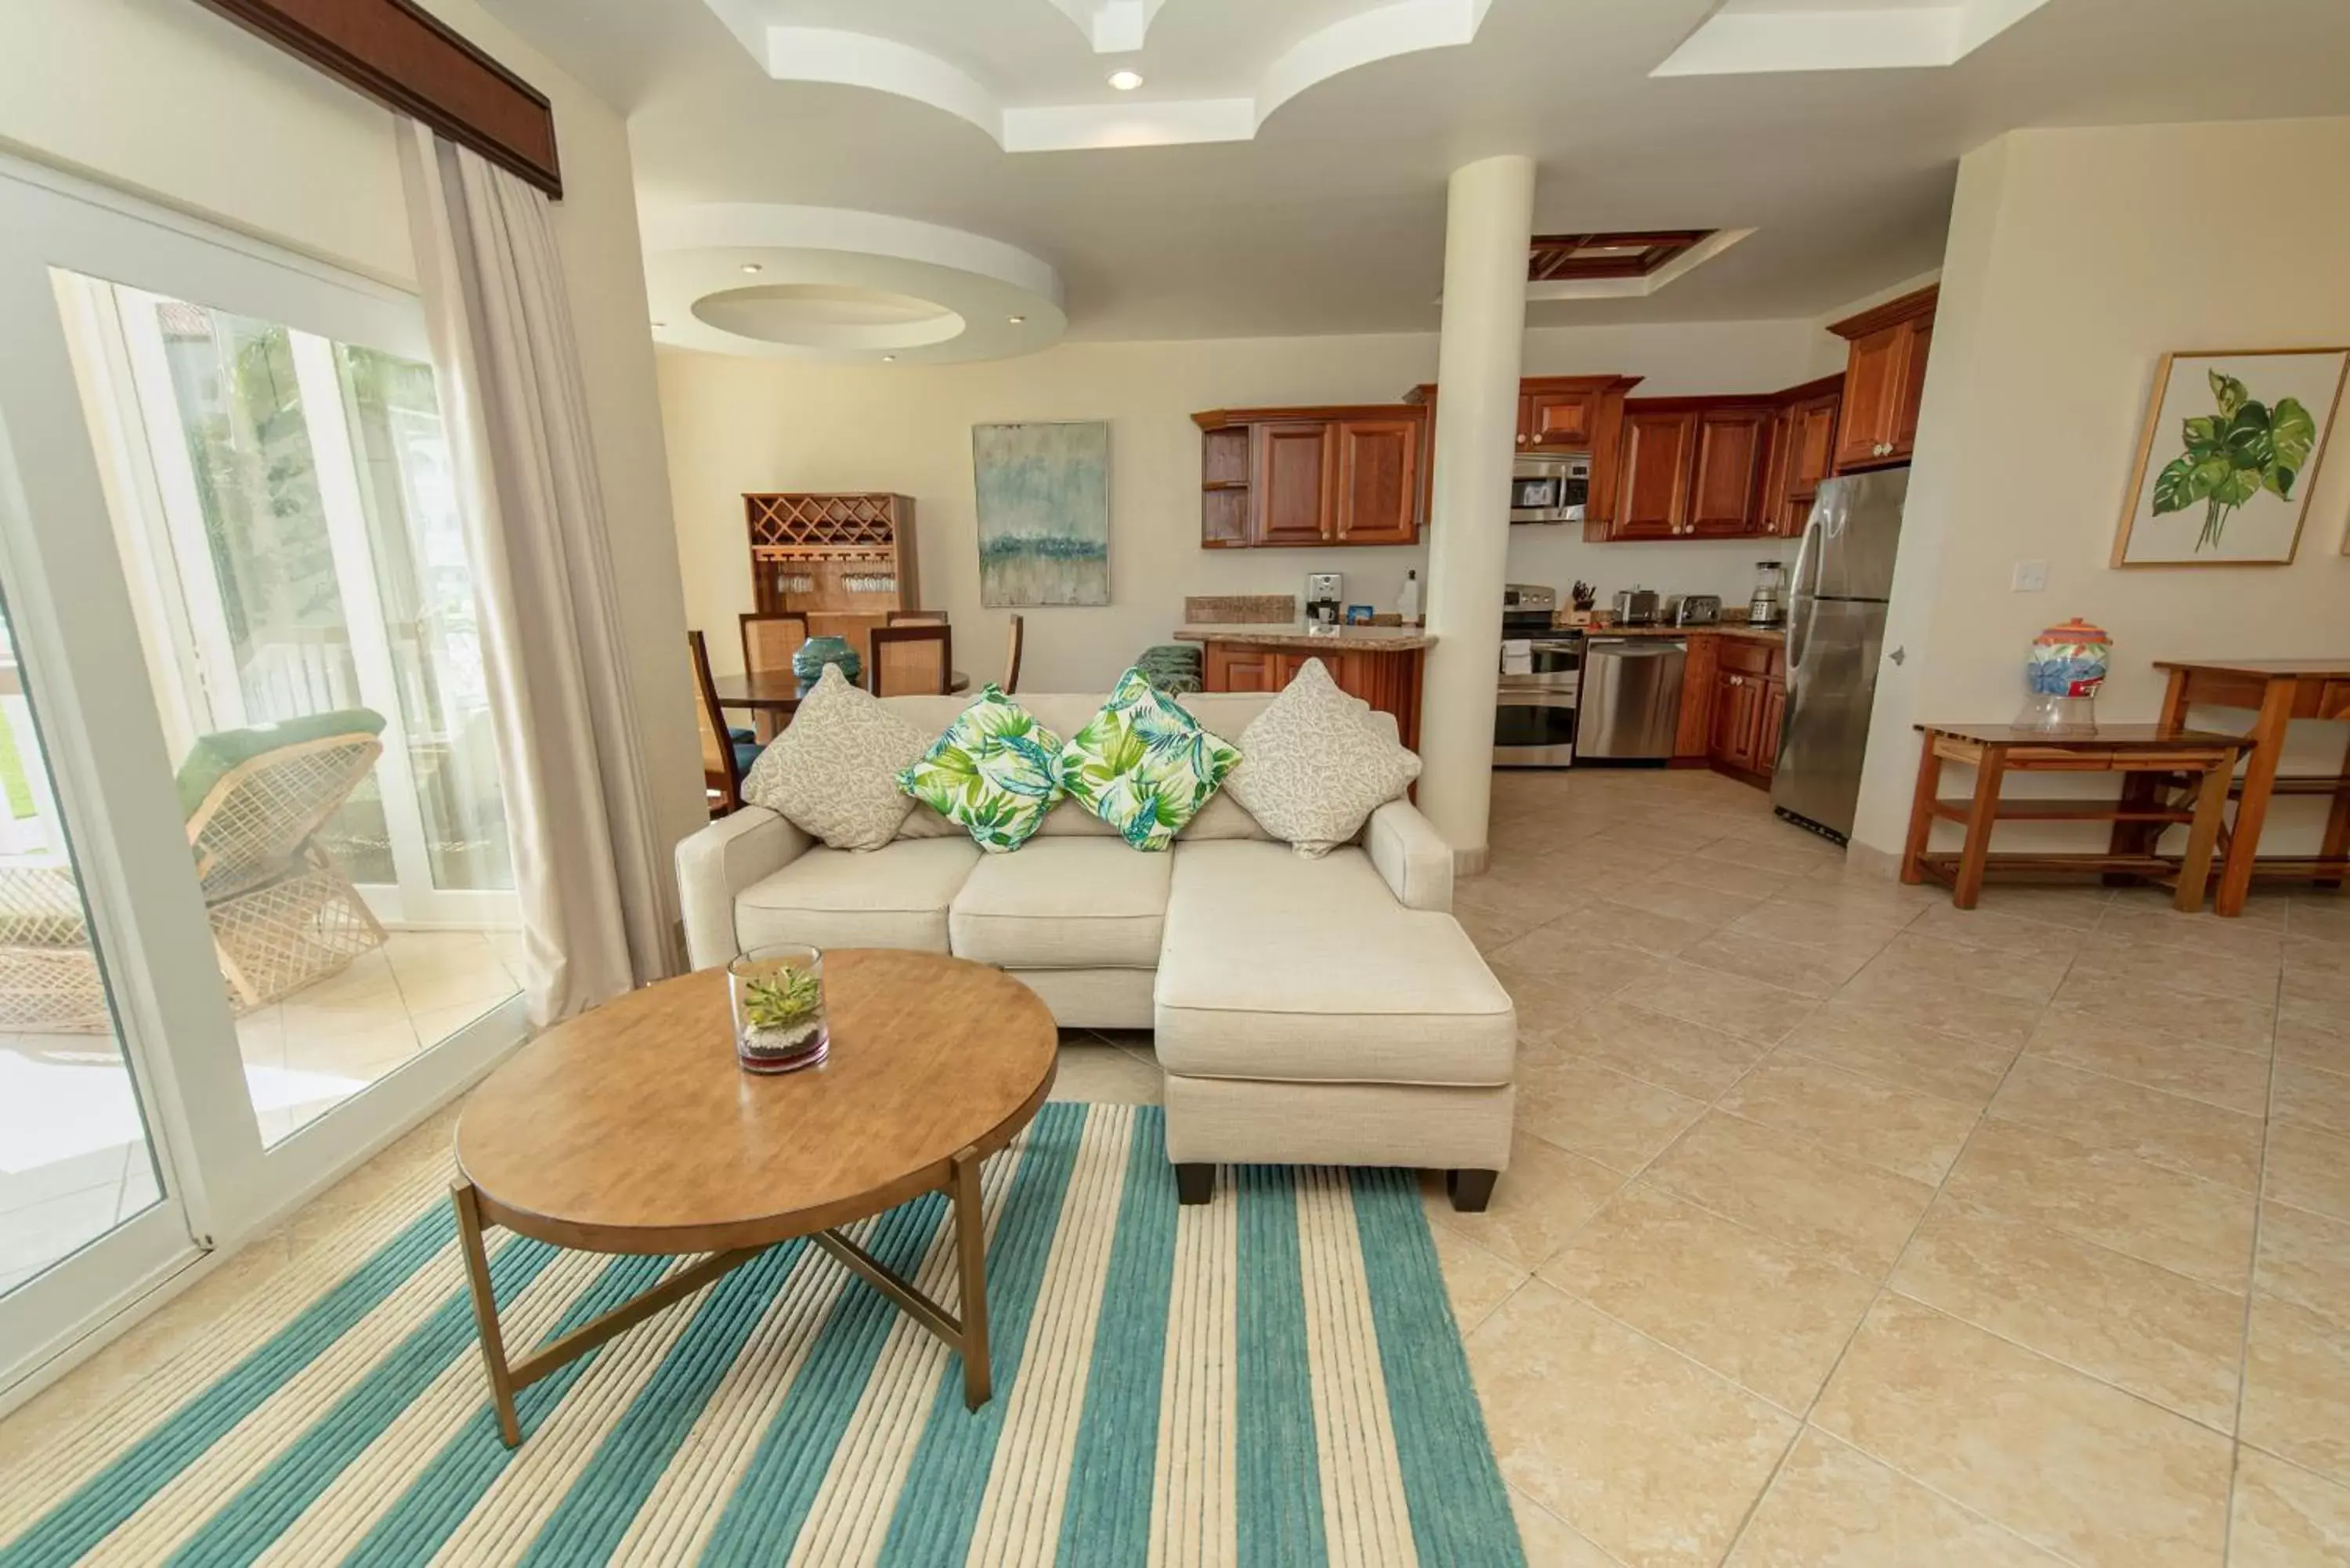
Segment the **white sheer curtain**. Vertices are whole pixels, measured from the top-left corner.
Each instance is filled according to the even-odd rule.
[[[530,974],[525,984],[533,1019],[543,1024],[580,1012],[672,971],[671,889],[656,841],[571,318],[545,195],[476,155],[404,121],[401,146],[414,238],[443,407],[466,508],[484,637],[484,653]]]

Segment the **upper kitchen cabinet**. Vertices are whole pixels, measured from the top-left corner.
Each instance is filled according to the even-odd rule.
[[[1768,399],[1633,399],[1624,405],[1617,502],[1596,536],[1614,541],[1750,535],[1762,531],[1764,486],[1777,410]]]
[[[1393,419],[1348,419],[1331,425],[1336,475],[1336,506],[1332,521],[1331,542],[1353,545],[1410,545],[1418,542],[1421,471],[1426,465],[1424,419],[1416,409]]]
[[[1938,286],[1929,286],[1833,325],[1830,329],[1850,344],[1835,456],[1835,472],[1845,472],[1908,463],[1912,455],[1939,294]]]
[[[1833,474],[1845,378],[1839,374],[1780,393],[1760,532],[1767,535],[1794,536],[1802,533],[1822,481]]]
[[[1768,408],[1714,408],[1700,413],[1686,532],[1698,537],[1732,537],[1753,534],[1762,521],[1760,501],[1770,441],[1774,431],[1775,411]]]
[[[1607,536],[1615,539],[1659,539],[1679,536],[1687,522],[1693,458],[1698,438],[1698,415],[1694,410],[1627,409],[1623,420],[1617,498]]]
[[[1417,543],[1427,429],[1424,411],[1411,405],[1205,411],[1192,416],[1202,431],[1201,546],[1213,548],[1405,545]]]

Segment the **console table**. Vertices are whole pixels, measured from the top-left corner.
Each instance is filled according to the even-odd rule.
[[[2258,717],[2243,742],[2250,755],[2243,776],[2232,787],[2238,804],[2233,825],[2222,834],[2223,859],[2213,907],[2220,916],[2241,915],[2254,876],[2311,877],[2337,884],[2350,874],[2350,755],[2339,774],[2284,775],[2279,771],[2287,732],[2293,720],[2350,720],[2350,659],[2217,660],[2203,659],[2155,660],[2155,667],[2169,673],[2161,717],[2164,722],[2183,726],[2189,707],[2199,705],[2251,710]],[[2271,799],[2278,794],[2332,797],[2331,810],[2318,856],[2259,858],[2258,849]],[[2142,852],[2155,830],[2122,819],[2115,827],[2112,842],[2116,853]],[[2158,783],[2133,780],[2125,796],[2141,804],[2157,798]]]
[[[1922,725],[1922,752],[1902,866],[1902,881],[1916,885],[1930,877],[1952,887],[1956,908],[1973,909],[1988,871],[2085,872],[2141,876],[2177,873],[2177,908],[2190,911],[2201,906],[2235,766],[2248,743],[2237,736],[2165,723],[2107,725],[2074,736],[2001,725]],[[2001,821],[2116,823],[2116,847],[2106,853],[1991,854],[1991,827]],[[2121,800],[2002,798],[2002,781],[2008,773],[2117,773],[2128,775]],[[1939,791],[1944,762],[1970,763],[1977,770],[1971,796],[1944,800]],[[1964,824],[1964,846],[1956,854],[1929,852],[1929,835],[1936,819]],[[2177,863],[2153,853],[2154,841],[2165,827],[2179,823],[2190,826],[2184,855]],[[2173,805],[2164,799],[2164,777],[2183,774],[2198,777],[2189,803]],[[2126,848],[2120,841],[2123,827],[2133,835]]]

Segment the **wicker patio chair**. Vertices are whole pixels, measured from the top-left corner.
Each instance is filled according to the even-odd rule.
[[[236,1013],[252,1012],[338,971],[388,939],[348,877],[315,840],[381,753],[381,716],[355,708],[314,715],[274,727],[221,732],[200,740],[177,775],[188,835],[224,979]],[[0,1026],[38,1033],[102,1033],[112,1027],[78,888],[70,867],[0,867]]]

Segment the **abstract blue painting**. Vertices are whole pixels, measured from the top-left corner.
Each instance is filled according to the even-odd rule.
[[[972,436],[983,604],[988,607],[1105,606],[1110,603],[1108,565],[1110,425],[1106,421],[974,425]]]

